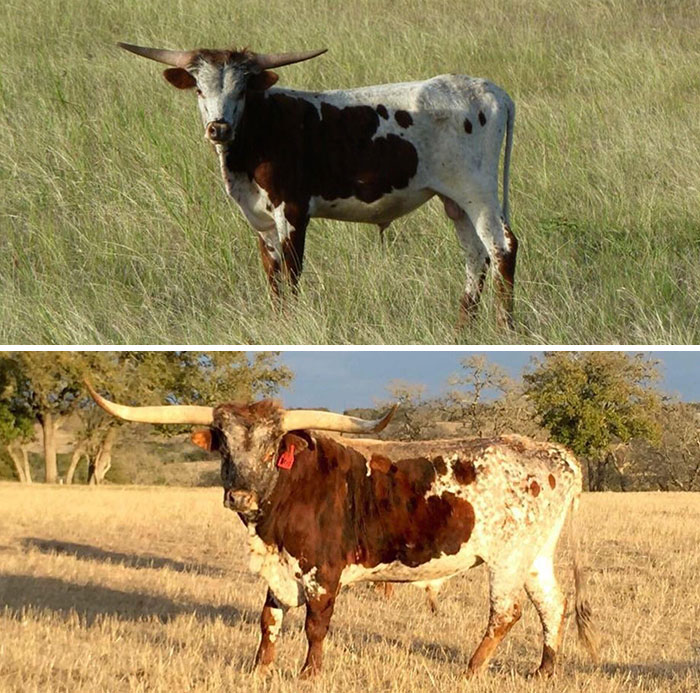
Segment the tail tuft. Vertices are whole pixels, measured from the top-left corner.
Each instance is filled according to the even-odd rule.
[[[575,614],[577,628],[578,638],[589,654],[594,663],[598,664],[600,660],[599,652],[600,646],[599,636],[593,624],[592,611],[587,601],[576,599]]]
[[[593,623],[593,613],[586,597],[586,585],[585,578],[579,564],[579,552],[578,537],[576,531],[576,518],[579,502],[578,493],[572,500],[572,509],[569,526],[572,551],[575,592],[575,614],[578,636],[579,640],[588,652],[593,662],[598,665],[600,658],[599,653],[600,645],[600,639]]]

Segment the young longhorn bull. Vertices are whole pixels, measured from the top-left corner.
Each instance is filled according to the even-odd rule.
[[[470,675],[484,669],[499,643],[520,617],[523,586],[537,609],[543,628],[544,643],[539,675],[551,676],[562,637],[566,602],[554,575],[553,556],[569,508],[576,508],[581,491],[581,468],[571,454],[560,446],[516,436],[487,439],[427,441],[399,444],[318,435],[317,430],[359,433],[377,432],[387,425],[395,408],[375,422],[331,413],[305,410],[285,411],[274,402],[264,401],[245,406],[226,404],[215,407],[128,407],[110,402],[91,391],[93,398],[108,412],[125,420],[152,423],[203,424],[209,428],[193,434],[193,440],[204,448],[221,452],[225,507],[237,512],[248,529],[252,568],[266,580],[269,589],[261,617],[262,637],[255,662],[262,670],[272,664],[285,610],[306,604],[307,655],[302,674],[309,675],[321,670],[323,644],[340,586],[363,581],[436,583],[481,563],[488,564],[491,607],[487,631],[469,663]],[[594,655],[595,641],[574,546],[575,609],[579,635]]]
[[[239,51],[202,49],[182,51],[149,48],[119,43],[126,50],[171,66],[163,72],[166,80],[179,89],[195,89],[206,137],[216,148],[226,189],[258,234],[261,257],[273,294],[278,295],[282,273],[295,288],[302,268],[306,227],[311,217],[373,223],[383,228],[438,194],[466,255],[466,284],[461,304],[460,323],[472,317],[477,309],[489,263],[497,270],[500,318],[512,328],[513,294],[517,241],[509,226],[508,197],[510,160],[515,109],[512,101],[502,89],[487,81],[450,73],[424,81],[320,92],[272,88],[279,76],[270,69],[313,58],[326,50],[275,55]],[[507,140],[503,168],[503,207],[498,199],[499,159],[504,132]]]

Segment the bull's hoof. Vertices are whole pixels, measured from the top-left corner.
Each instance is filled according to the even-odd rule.
[[[551,678],[554,674],[554,668],[548,666],[544,667],[540,666],[538,669],[530,673],[525,677],[529,680],[546,680]]]
[[[263,679],[269,677],[273,671],[273,667],[271,663],[266,664],[256,664],[254,668],[253,674],[257,679]]]
[[[309,666],[304,666],[300,672],[298,678],[302,680],[310,680],[315,679],[319,675],[320,671],[317,667]]]

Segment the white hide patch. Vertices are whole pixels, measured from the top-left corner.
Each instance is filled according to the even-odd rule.
[[[268,627],[268,635],[271,643],[275,642],[281,630],[284,615],[284,611],[279,608],[270,608],[271,621]]]
[[[285,550],[280,551],[275,547],[266,545],[255,531],[255,526],[251,524],[249,528],[249,547],[251,553],[249,567],[252,572],[257,573],[265,580],[276,601],[283,606],[288,608],[300,606],[309,598],[316,598],[325,593],[325,589],[316,580],[316,567],[312,568],[308,573],[303,573],[297,559]]]

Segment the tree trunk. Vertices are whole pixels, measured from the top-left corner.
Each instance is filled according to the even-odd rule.
[[[104,477],[111,467],[111,460],[112,450],[117,431],[116,427],[110,427],[107,432],[102,442],[94,459],[94,463],[91,465],[92,471],[89,481],[90,485],[95,485],[100,484],[104,481]]]
[[[81,443],[76,446],[73,452],[71,459],[70,465],[67,472],[66,477],[65,484],[72,484],[75,471],[79,463],[83,456],[87,456],[85,450],[84,445]]]
[[[31,483],[31,476],[28,481],[20,450],[11,445],[7,445],[6,448],[14,465],[17,476],[20,483]]]
[[[52,413],[46,412],[42,417],[41,421],[44,441],[45,473],[45,479],[46,483],[57,483],[57,461],[55,436],[56,432],[57,424]]]
[[[29,461],[27,447],[24,445],[20,445],[20,450],[22,457],[22,461],[25,475],[26,483],[31,484],[33,483]]]

